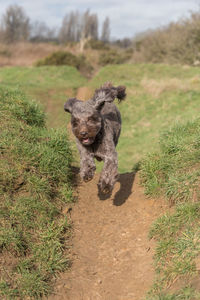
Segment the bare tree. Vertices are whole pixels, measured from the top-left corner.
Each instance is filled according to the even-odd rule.
[[[104,42],[109,42],[110,38],[110,21],[108,17],[106,17],[106,19],[104,21],[102,28],[101,40]]]
[[[59,34],[59,38],[61,42],[74,41],[78,41],[80,38],[80,26],[81,28],[80,21],[80,16],[78,12],[71,12],[71,13],[66,15],[63,20],[61,28]]]
[[[3,15],[2,20],[2,29],[4,33],[4,37],[7,42],[11,43],[17,41],[23,40],[27,40],[29,38],[30,28],[29,19],[26,15],[22,7],[21,7],[17,5],[12,5],[7,8],[7,9],[5,14]]]
[[[87,38],[98,39],[98,18],[96,14],[90,14],[89,10],[88,10],[84,13],[83,17],[82,32],[82,37]]]
[[[57,41],[57,33],[56,28],[49,28],[45,22],[41,21],[36,21],[30,25],[30,40],[34,42],[44,42],[53,41]]]
[[[88,20],[89,34],[93,40],[94,39],[97,40],[98,38],[98,18],[96,14],[91,14],[93,15],[90,15]]]
[[[83,14],[81,14],[77,12],[72,12],[64,17],[60,31],[59,36],[59,38],[61,42],[72,41],[78,42],[79,41],[88,39],[92,38],[94,39],[98,39],[98,18],[96,14],[90,14],[89,10],[88,10]]]
[[[113,44],[116,45],[121,48],[127,48],[131,47],[132,43],[132,40],[129,38],[122,38],[124,39],[119,39],[114,41]]]

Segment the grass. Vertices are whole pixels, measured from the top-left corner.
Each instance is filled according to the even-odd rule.
[[[68,247],[66,243],[69,233],[69,225],[62,211],[63,205],[71,199],[72,191],[70,183],[70,162],[71,152],[65,131],[45,128],[44,115],[34,102],[27,102],[23,95],[13,89],[17,87],[27,93],[29,98],[33,97],[41,102],[48,113],[47,118],[48,127],[63,127],[70,118],[62,111],[65,97],[75,96],[77,88],[86,84],[86,80],[72,67],[51,67],[34,68],[0,68],[0,78],[2,86],[12,88],[6,92],[1,90],[2,109],[1,126],[1,151],[4,158],[1,163],[2,176],[1,191],[4,195],[0,212],[2,228],[0,238],[1,254],[5,261],[2,270],[2,279],[0,283],[2,297],[39,297],[48,293],[53,276],[67,267],[68,261],[63,258],[63,252]],[[150,64],[132,65],[108,65],[101,69],[92,80],[87,83],[91,89],[95,89],[106,81],[112,80],[113,84],[127,85],[127,99],[119,105],[122,116],[122,133],[118,144],[119,172],[130,172],[140,161],[142,181],[148,195],[155,197],[164,195],[174,207],[172,211],[159,218],[152,226],[150,237],[157,240],[155,258],[156,280],[147,297],[148,300],[200,299],[198,283],[200,240],[199,219],[200,215],[199,196],[200,122],[199,115],[200,81],[199,68]]]
[[[188,287],[182,288],[179,292],[171,294],[162,294],[164,293],[157,295],[159,296],[151,296],[147,299],[150,300],[198,300],[200,296],[200,294],[193,289],[194,288]]]
[[[199,169],[200,149],[200,142],[199,138],[200,132],[200,119],[196,119],[195,121],[190,121],[183,124],[178,124],[170,130],[166,131],[161,135],[160,142],[160,151],[147,156],[142,165],[142,169],[143,179],[147,193],[154,196],[164,192],[165,195],[171,203],[176,203],[190,201],[192,200],[199,201],[199,187],[200,173]]]
[[[0,164],[0,250],[1,263],[0,278],[0,298],[5,299],[26,299],[33,298],[38,299],[51,291],[51,281],[56,274],[66,269],[69,263],[67,251],[69,245],[67,241],[70,235],[70,224],[66,215],[62,212],[68,203],[72,202],[71,166],[72,158],[70,143],[66,134],[63,130],[47,130],[45,126],[45,117],[43,112],[35,102],[27,100],[23,94],[18,91],[0,88],[0,153],[1,157]]]
[[[156,239],[157,243],[155,258],[155,265],[157,276],[153,287],[150,293],[151,297],[148,299],[199,299],[200,296],[198,283],[199,269],[198,265],[200,249],[200,195],[199,191],[200,177],[199,167],[200,151],[200,118],[195,120],[177,124],[173,127],[162,134],[160,139],[159,150],[146,156],[141,165],[141,175],[143,184],[147,194],[154,197],[164,195],[168,199],[169,203],[175,205],[174,211],[159,218],[152,226],[150,233],[150,238]],[[159,293],[165,298],[158,298]],[[171,293],[171,289],[177,292]],[[184,290],[186,294],[184,297]]]
[[[142,159],[145,154],[158,148],[158,142],[160,133],[167,128],[173,123],[182,120],[191,120],[199,115],[198,111],[200,94],[199,81],[200,83],[199,68],[176,66],[146,64],[130,65],[121,65],[107,66],[99,71],[99,73],[93,78],[89,84],[93,89],[107,81],[111,81],[116,85],[125,85],[127,88],[127,99],[118,106],[122,115],[122,131],[118,146],[119,168],[120,172],[126,172],[131,170],[135,164]]]
[[[72,97],[76,95],[77,88],[85,84],[86,80],[75,68],[68,66],[43,66],[41,67],[8,67],[0,69],[0,79],[1,85],[12,88],[22,90],[30,99],[34,99],[40,102],[43,106],[47,114],[47,126],[56,128],[61,127],[66,125],[66,114],[63,113],[63,105],[67,98]]]
[[[182,120],[189,120],[198,115],[198,104],[200,93],[200,85],[199,68],[194,68],[190,67],[147,64],[125,64],[121,65],[112,65],[104,67],[96,74],[92,80],[88,81],[79,74],[77,70],[71,67],[61,66],[31,67],[33,68],[21,67],[4,68],[0,69],[0,80],[3,85],[14,87],[16,86],[26,92],[29,97],[34,98],[42,103],[47,113],[47,127],[65,127],[71,116],[63,112],[63,104],[68,97],[74,97],[79,87],[87,84],[93,90],[101,85],[106,81],[112,80],[115,85],[122,84],[127,86],[127,99],[119,105],[122,116],[122,133],[120,138],[118,147],[119,167],[120,172],[126,172],[131,171],[134,165],[140,161],[147,152],[151,152],[158,147],[158,142],[160,133],[174,122]]]

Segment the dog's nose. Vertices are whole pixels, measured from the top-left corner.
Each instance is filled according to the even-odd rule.
[[[83,137],[85,137],[88,133],[86,131],[82,131],[81,133],[80,131],[80,135]]]

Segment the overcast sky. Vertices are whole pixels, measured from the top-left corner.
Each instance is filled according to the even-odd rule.
[[[60,27],[64,15],[72,11],[77,11],[84,12],[89,8],[91,13],[97,13],[99,17],[100,28],[106,16],[110,17],[111,31],[111,36],[115,38],[132,37],[136,34],[144,31],[148,29],[152,29],[189,16],[192,11],[198,11],[200,7],[200,0],[134,0],[59,0],[0,0],[0,12],[1,16],[5,12],[7,7],[12,4],[17,4],[23,7],[32,21],[40,20],[41,21],[45,21],[49,27]]]

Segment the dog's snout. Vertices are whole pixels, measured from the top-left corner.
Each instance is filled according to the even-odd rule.
[[[88,132],[86,131],[82,131],[81,130],[80,135],[83,137],[87,136]]]

